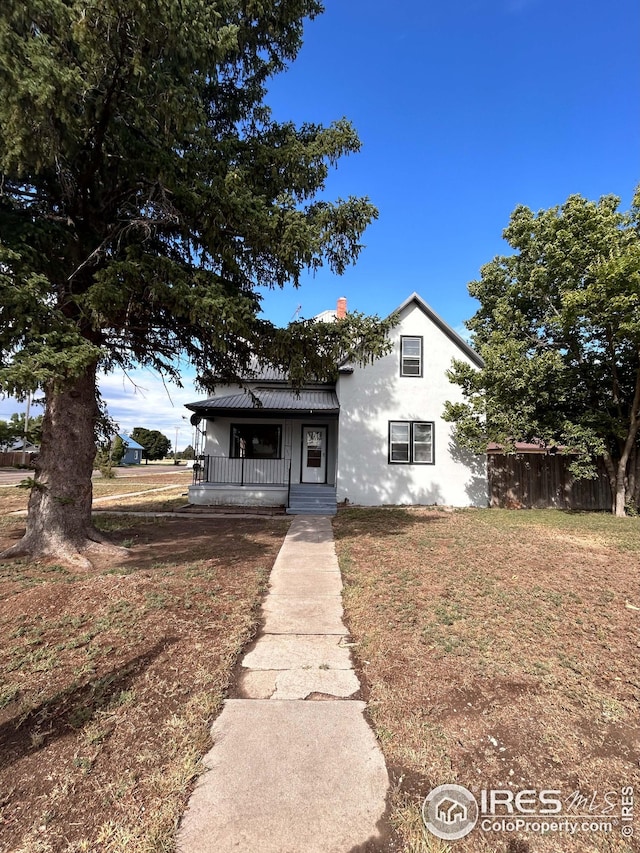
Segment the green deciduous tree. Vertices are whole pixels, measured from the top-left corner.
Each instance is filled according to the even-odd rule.
[[[158,430],[150,430],[140,427],[135,427],[131,434],[131,438],[144,448],[146,458],[151,461],[162,459],[166,456],[171,447],[171,441]]]
[[[120,465],[125,454],[126,450],[124,443],[121,437],[118,434],[113,440],[110,451],[110,460],[112,464],[116,466]]]
[[[637,438],[640,425],[640,190],[629,213],[619,212],[619,198],[607,195],[595,203],[574,194],[560,207],[534,213],[523,205],[515,209],[504,235],[515,254],[496,258],[481,269],[481,280],[470,283],[468,291],[480,301],[480,308],[468,323],[473,343],[485,360],[485,367],[478,373],[457,362],[450,377],[462,386],[467,403],[447,405],[446,418],[456,423],[457,441],[480,452],[490,440],[512,448],[515,441],[537,439],[570,453],[572,471],[578,476],[594,476],[596,457],[603,457],[611,483],[613,512],[623,516],[626,503],[637,500],[640,489],[640,457]]]
[[[11,444],[17,440],[25,437],[25,413],[15,413],[11,415],[10,421],[0,421],[0,446]],[[42,435],[42,428],[43,414],[29,418],[26,433],[26,437],[28,441],[35,445],[40,443]]]
[[[10,554],[49,554],[87,566],[84,554],[96,542],[108,546],[91,524],[91,466],[95,454],[94,427],[101,414],[96,398],[96,372],[145,364],[178,381],[177,357],[195,364],[200,385],[208,390],[215,379],[234,381],[247,370],[252,354],[285,367],[296,381],[306,374],[326,375],[342,352],[368,359],[385,349],[384,325],[353,314],[335,330],[301,324],[279,331],[260,318],[257,285],[280,286],[326,264],[338,274],[360,254],[362,233],[377,211],[365,197],[330,202],[320,195],[330,166],[360,147],[354,128],[344,118],[328,127],[275,122],[264,103],[266,82],[297,56],[304,22],[323,10],[315,0],[5,0],[0,7],[0,390],[20,396],[40,387],[46,398],[42,445],[24,538]]]

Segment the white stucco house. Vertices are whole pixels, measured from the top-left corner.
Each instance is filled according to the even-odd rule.
[[[189,490],[189,501],[195,505],[285,505],[288,512],[335,512],[337,502],[368,506],[416,504],[462,506],[487,506],[486,459],[461,450],[453,443],[451,425],[442,420],[444,402],[462,400],[460,388],[451,384],[445,375],[455,357],[479,368],[483,364],[480,356],[414,292],[396,310],[400,320],[391,333],[392,352],[364,367],[348,364],[340,365],[336,382],[325,384],[309,382],[300,393],[294,392],[284,376],[271,369],[263,370],[243,388],[234,386],[219,389],[213,397],[187,405],[202,437],[200,462]],[[346,302],[339,299],[336,317],[346,310]]]

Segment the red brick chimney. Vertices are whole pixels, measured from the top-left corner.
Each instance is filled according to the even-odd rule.
[[[338,319],[342,319],[346,317],[347,311],[347,300],[344,296],[337,299],[336,318]]]

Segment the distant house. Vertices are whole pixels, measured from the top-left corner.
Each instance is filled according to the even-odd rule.
[[[118,437],[122,440],[125,450],[124,455],[120,464],[129,465],[141,464],[144,448],[130,437],[125,434],[118,434]]]
[[[10,452],[18,452],[23,451],[27,453],[39,453],[40,447],[27,440],[19,439],[14,441],[11,445],[4,448]]]
[[[0,446],[0,465],[4,466],[29,465],[33,463],[39,452],[40,447],[22,439],[17,439]]]
[[[283,375],[267,365],[242,386],[220,387],[213,397],[186,406],[193,412],[192,421],[204,434],[203,454],[195,483],[189,489],[189,501],[195,504],[286,505],[289,513],[320,512],[335,513],[337,501],[369,506],[409,504],[487,506],[486,457],[469,454],[454,443],[451,425],[441,418],[445,401],[463,401],[461,389],[449,381],[446,374],[454,357],[480,369],[483,359],[414,292],[396,309],[400,320],[390,334],[392,352],[365,366],[347,363],[339,366],[336,382],[324,383],[309,381],[298,394]],[[318,319],[329,320],[345,315],[346,306],[341,298],[336,311],[325,312]]]

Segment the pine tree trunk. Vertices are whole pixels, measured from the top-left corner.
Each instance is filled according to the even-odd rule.
[[[64,563],[86,568],[92,565],[85,552],[102,547],[111,549],[115,557],[127,555],[126,549],[112,547],[93,526],[91,514],[92,500],[92,474],[95,455],[95,426],[98,410],[96,399],[96,374],[95,366],[64,390],[56,393],[52,388],[47,389],[45,412],[43,420],[41,450],[35,468],[35,482],[29,500],[26,532],[22,540],[3,553],[1,557],[26,556],[34,558],[53,558]]]

